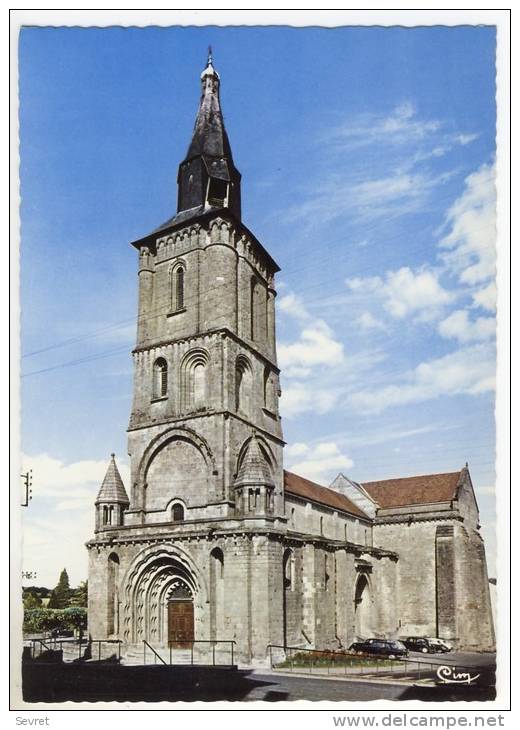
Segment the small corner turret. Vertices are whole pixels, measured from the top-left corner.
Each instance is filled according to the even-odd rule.
[[[115,461],[115,454],[112,453],[108,468],[98,494],[95,504],[96,511],[95,532],[124,524],[124,512],[129,508],[129,500],[121,477]]]
[[[274,491],[275,485],[269,464],[259,444],[255,432],[250,440],[240,466],[234,483],[236,508],[238,513],[242,515],[259,515],[272,514],[274,510]]]

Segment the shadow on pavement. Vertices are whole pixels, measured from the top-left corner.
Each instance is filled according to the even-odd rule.
[[[368,684],[358,684],[354,681],[345,683],[317,678],[300,678],[288,676],[259,677],[250,670],[239,670],[235,667],[169,666],[160,665],[144,666],[120,665],[115,656],[99,662],[61,662],[60,652],[53,652],[34,660],[22,661],[23,699],[28,702],[91,702],[228,701],[244,701],[256,699],[274,703],[299,699],[337,699],[338,685],[342,685],[344,699],[365,700]],[[456,684],[416,685],[398,688],[393,685],[393,697],[388,694],[389,686],[373,684],[370,689],[370,699],[421,700],[426,702],[487,701],[496,699],[494,667],[481,671],[477,684]],[[301,686],[306,680],[310,684]]]
[[[261,686],[269,686],[269,682],[257,680],[249,676],[251,672],[232,667],[162,666],[125,666],[112,663],[72,664],[31,662],[22,664],[23,697],[26,702],[57,702],[74,701],[78,702],[141,701],[157,702],[162,701],[215,701],[219,700],[236,701],[243,700],[254,689]],[[286,692],[270,692],[267,701],[287,700]]]

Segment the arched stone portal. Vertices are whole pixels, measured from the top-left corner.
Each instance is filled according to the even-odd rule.
[[[360,574],[357,580],[355,590],[355,633],[358,638],[369,638],[372,634],[372,598],[369,580],[366,574]]]
[[[171,642],[184,642],[206,637],[197,635],[197,625],[204,626],[204,616],[206,600],[206,591],[189,560],[182,554],[174,554],[171,549],[165,549],[151,552],[136,561],[126,577],[122,639],[126,642],[135,643],[145,641],[160,646],[166,646]]]

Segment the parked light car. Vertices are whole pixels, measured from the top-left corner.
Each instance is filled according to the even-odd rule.
[[[446,652],[451,650],[451,646],[441,639],[428,637],[408,637],[402,640],[404,645],[411,651],[426,653],[431,653]]]
[[[408,650],[404,644],[400,641],[395,640],[369,639],[365,641],[355,642],[349,647],[349,650],[361,654],[366,654],[386,657],[391,658],[406,657],[408,654]]]
[[[440,638],[432,638],[428,637],[428,640],[435,649],[435,651],[442,653],[452,651],[453,647],[447,640]]]

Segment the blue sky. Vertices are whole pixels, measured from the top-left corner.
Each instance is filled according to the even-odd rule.
[[[128,245],[175,213],[177,165],[186,152],[199,99],[199,76],[210,43],[222,82],[222,104],[236,164],[242,174],[243,219],[279,263],[277,309],[278,355],[283,374],[281,408],[286,446],[286,466],[327,485],[339,470],[359,481],[459,469],[468,461],[479,501],[491,568],[494,575],[494,477],[495,32],[493,27],[369,28],[150,28],[138,29],[25,28],[20,35],[21,275],[22,337],[22,425],[23,467],[34,471],[34,500],[25,514],[24,569],[37,571],[39,583],[53,584],[66,564],[74,584],[87,576],[84,543],[92,534],[93,501],[112,450],[128,483],[126,436],[132,389],[131,349],[134,343],[137,286],[135,249]]]

